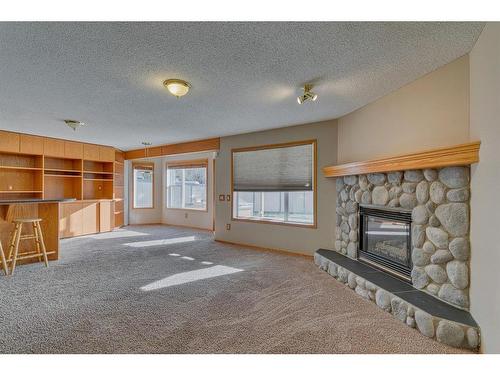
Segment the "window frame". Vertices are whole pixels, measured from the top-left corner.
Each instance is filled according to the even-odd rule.
[[[311,139],[307,140],[274,144],[237,148],[231,149],[231,158],[230,162],[231,170],[230,184],[231,198],[230,211],[231,209],[231,221],[246,222],[287,226],[306,228],[313,229],[317,229],[317,150],[317,139]],[[275,220],[259,218],[239,218],[234,216],[234,205],[236,201],[234,187],[234,152],[255,151],[266,149],[281,148],[305,145],[309,144],[313,144],[313,190],[312,188],[313,196],[313,222],[311,223],[286,222]]]
[[[132,209],[139,210],[145,209],[146,210],[155,209],[155,173],[154,169],[155,165],[154,162],[133,162],[132,165]],[[152,175],[152,203],[151,207],[136,207],[135,202],[136,204],[135,193],[135,171],[139,166],[147,167],[151,167]]]
[[[165,165],[165,192],[164,190],[165,198],[165,209],[170,210],[174,210],[196,212],[208,212],[208,204],[209,206],[208,198],[209,176],[208,159],[197,159],[195,160],[186,160],[166,162]],[[180,208],[168,207],[168,170],[169,166],[176,167],[186,167],[178,169],[183,169],[191,167],[194,168],[205,168],[206,181],[205,186],[205,200],[206,204],[204,209],[194,208]]]

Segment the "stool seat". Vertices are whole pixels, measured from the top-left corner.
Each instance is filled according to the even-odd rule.
[[[9,246],[8,262],[11,262],[11,267],[10,274],[13,276],[17,260],[28,259],[38,257],[39,261],[43,261],[48,268],[48,262],[47,253],[44,242],[40,222],[43,220],[39,218],[17,218],[13,220],[15,228],[12,234]],[[27,240],[31,239],[35,240],[36,251],[32,252],[19,254],[19,244],[21,240]],[[23,224],[32,224],[33,234],[22,234]]]
[[[30,223],[41,222],[42,220],[43,219],[35,218],[23,218],[21,219],[15,219],[14,218],[13,223]]]

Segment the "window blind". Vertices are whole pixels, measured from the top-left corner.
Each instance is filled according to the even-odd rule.
[[[254,150],[249,150],[233,151],[233,191],[308,191],[313,190],[314,162],[314,143],[288,146],[277,146],[274,148],[265,148]]]
[[[199,168],[206,168],[208,165],[208,160],[206,159],[203,159],[199,160],[195,160],[179,162],[168,163],[167,165],[167,169],[178,169]]]

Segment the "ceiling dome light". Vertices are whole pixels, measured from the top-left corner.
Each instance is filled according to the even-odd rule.
[[[83,126],[86,124],[80,121],[69,119],[65,119],[63,120],[66,124],[66,125],[73,129],[74,131],[81,126]]]
[[[183,96],[187,94],[191,86],[189,83],[183,80],[177,79],[168,79],[163,82],[163,84],[167,89],[170,93],[178,98]]]
[[[309,100],[316,101],[318,95],[314,93],[311,91],[312,87],[313,86],[309,84],[305,84],[303,90],[304,90],[304,94],[297,97],[297,101],[299,104],[303,104],[305,101]]]

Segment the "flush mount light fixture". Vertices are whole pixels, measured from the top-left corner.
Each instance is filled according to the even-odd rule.
[[[300,96],[297,97],[297,101],[299,104],[303,104],[305,101],[310,100],[315,101],[317,98],[319,96],[311,91],[312,87],[313,86],[309,84],[305,84],[303,90],[304,90],[304,94]]]
[[[177,79],[168,79],[163,82],[163,84],[167,89],[170,93],[178,98],[183,96],[186,95],[191,87],[191,85],[187,82],[183,80]]]
[[[64,119],[63,121],[67,124],[66,125],[73,129],[74,131],[81,126],[85,126],[85,123],[84,123],[80,121],[68,119]]]

